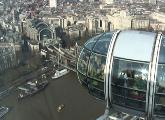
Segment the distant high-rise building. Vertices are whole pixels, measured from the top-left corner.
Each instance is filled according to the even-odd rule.
[[[57,6],[57,0],[49,0],[49,7],[51,7],[52,9],[52,7],[56,8]]]
[[[157,4],[157,0],[149,0],[149,4]]]
[[[91,3],[93,3],[95,1],[93,0],[87,0]]]
[[[108,4],[113,4],[114,2],[114,0],[105,0],[105,3]]]
[[[129,0],[130,3],[133,3],[133,0]]]
[[[17,23],[19,20],[19,14],[17,10],[13,9],[13,13],[12,11],[13,16],[12,14],[13,19],[13,23]]]

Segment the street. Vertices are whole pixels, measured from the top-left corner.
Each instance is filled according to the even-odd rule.
[[[76,74],[72,72],[70,72],[70,73],[58,79],[49,80],[49,85],[42,91],[41,91],[33,96],[29,97],[26,98],[18,102],[17,98],[18,94],[17,92],[12,93],[11,95],[7,97],[0,101],[0,105],[9,107],[11,110],[5,115],[4,119],[7,120],[94,120],[105,112],[104,111],[105,106],[103,101],[96,100],[93,96],[89,95],[87,90],[83,88],[80,84],[77,79],[78,79]],[[59,113],[58,108],[62,103],[64,107]]]

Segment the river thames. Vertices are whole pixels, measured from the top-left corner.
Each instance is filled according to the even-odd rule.
[[[71,72],[70,73],[58,79],[49,80],[49,85],[42,91],[41,91],[33,96],[28,97],[19,101],[17,99],[18,94],[17,91],[14,92],[0,101],[0,105],[9,107],[10,111],[4,116],[4,120],[94,120],[104,113],[104,110],[105,106],[104,102],[96,99],[93,96],[89,95],[88,91],[84,88],[81,85],[78,81],[77,75],[75,73]],[[64,104],[64,108],[59,112],[58,113],[57,109],[60,104]]]

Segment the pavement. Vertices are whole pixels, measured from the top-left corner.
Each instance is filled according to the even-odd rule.
[[[4,118],[4,120],[94,120],[103,114],[104,112],[105,105],[103,101],[100,101],[96,99],[92,96],[88,94],[88,92],[85,88],[81,86],[78,80],[76,73],[72,72],[70,72],[70,73],[62,77],[57,79],[49,80],[49,84],[46,89],[40,92],[33,96],[29,97],[26,98],[18,102],[17,98],[18,94],[17,91],[14,92],[0,101],[0,105],[6,106],[10,107],[10,111]]]

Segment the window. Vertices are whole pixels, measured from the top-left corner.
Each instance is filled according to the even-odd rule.
[[[88,62],[90,54],[90,52],[86,49],[84,48],[81,53],[80,56],[78,63],[78,71],[83,74],[86,75]]]
[[[113,65],[112,78],[112,84],[111,82],[112,90],[112,102],[115,104],[120,105],[131,108],[143,111],[145,111],[146,95],[147,86],[148,68],[148,63],[137,61],[128,60],[124,59],[116,58],[115,57]]]
[[[156,84],[156,88],[155,103],[155,112],[156,114],[165,115],[165,111],[164,113],[165,109],[165,38],[164,36],[161,43],[160,52],[158,66],[157,75]]]
[[[79,72],[78,73],[79,79],[83,85],[87,86],[88,82],[87,84],[87,77]]]
[[[109,44],[110,42],[112,37],[112,33],[104,33],[106,34],[102,35],[95,45],[93,49],[94,52],[99,53],[105,55],[107,55]]]
[[[100,20],[100,27],[102,27],[102,20]]]
[[[88,76],[92,77],[90,78],[100,79],[98,80],[103,80],[104,78],[104,70],[105,66],[106,58],[105,56],[102,56],[98,54],[92,53],[90,59],[89,65]]]
[[[94,37],[93,37],[89,40],[88,41],[85,45],[85,46],[88,50],[92,50],[94,45],[95,45],[95,44],[103,34],[99,34],[101,35],[98,35]]]

